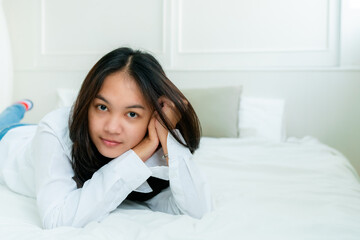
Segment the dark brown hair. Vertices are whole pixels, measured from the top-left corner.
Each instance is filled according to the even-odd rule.
[[[166,127],[178,142],[189,148],[192,153],[198,148],[201,134],[201,127],[197,116],[189,101],[186,105],[186,98],[180,91],[167,77],[160,64],[151,54],[137,50],[133,50],[129,48],[118,48],[107,54],[98,61],[89,72],[82,84],[80,91],[72,109],[69,121],[70,138],[73,142],[72,153],[72,164],[75,174],[74,178],[80,186],[87,180],[91,178],[93,174],[107,162],[99,159],[99,154],[96,149],[90,138],[88,126],[88,112],[90,105],[100,90],[106,77],[113,73],[124,70],[133,77],[150,106],[159,113],[160,118]],[[176,127],[181,133],[185,141],[184,142],[174,133],[168,120],[161,110],[158,100],[160,96],[165,96],[173,102],[182,116]]]

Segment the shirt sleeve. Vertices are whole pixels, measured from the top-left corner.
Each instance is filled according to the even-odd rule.
[[[116,208],[126,197],[131,192],[144,183],[151,174],[150,170],[134,152],[130,150],[105,165],[93,174],[92,178],[85,182],[82,188],[77,188],[76,183],[73,179],[74,173],[70,160],[57,137],[48,129],[42,129],[40,128],[34,138],[33,143],[33,153],[36,189],[37,201],[38,208],[42,222],[44,228],[53,228],[59,226],[68,226],[81,227],[92,221],[100,221]]]
[[[169,163],[169,175],[170,187],[166,189],[145,203],[153,210],[174,214],[185,214],[197,218],[202,218],[207,213],[211,211],[213,207],[210,189],[204,176],[197,166],[192,157],[192,155],[189,149],[180,144],[171,134],[168,134],[167,143]],[[181,137],[180,131],[175,132]]]

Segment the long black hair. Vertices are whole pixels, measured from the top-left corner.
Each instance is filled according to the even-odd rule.
[[[187,147],[192,153],[198,148],[201,134],[201,128],[199,120],[193,108],[186,98],[181,92],[167,77],[159,62],[150,54],[145,52],[128,48],[118,48],[107,54],[98,61],[89,72],[82,84],[81,88],[72,109],[69,121],[70,138],[73,142],[72,151],[72,164],[75,174],[74,178],[80,186],[87,180],[91,178],[93,174],[107,162],[99,159],[99,154],[95,149],[89,134],[88,121],[88,112],[90,105],[100,90],[106,77],[113,73],[120,71],[126,71],[136,82],[146,100],[158,114],[165,126],[177,141]],[[185,143],[174,133],[170,122],[162,112],[158,100],[160,96],[165,96],[173,102],[181,115],[181,118],[175,127],[182,133]]]

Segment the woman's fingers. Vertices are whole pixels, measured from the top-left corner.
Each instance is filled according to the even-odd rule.
[[[168,131],[159,120],[156,119],[155,122],[155,126],[158,138],[159,138],[159,141],[163,149],[164,153],[167,153],[167,139]]]
[[[174,128],[181,118],[181,114],[180,113],[173,102],[171,100],[164,96],[161,96],[158,101],[159,101],[160,106],[162,107],[162,111],[166,116],[169,120],[171,124],[171,127]],[[160,119],[159,120],[160,122]]]
[[[157,134],[155,122],[157,121],[155,111],[149,123],[148,128],[148,134],[150,139],[155,141],[157,140],[158,142],[158,136]]]
[[[156,119],[154,114],[153,116],[150,120],[148,126],[148,135],[143,138],[142,141],[133,148],[132,149],[144,162],[152,156],[156,150],[159,145],[159,139],[156,128]]]

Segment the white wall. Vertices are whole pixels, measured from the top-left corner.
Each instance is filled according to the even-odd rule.
[[[2,4],[2,0],[0,0],[0,77],[0,112],[4,109],[11,103],[12,93],[13,74],[10,43],[10,38],[4,13]]]
[[[285,98],[287,108],[287,134],[293,136],[312,135],[343,152],[360,172],[360,106],[360,23],[360,10],[357,0],[271,0],[136,0],[132,1],[114,0],[4,0],[4,8],[10,31],[14,62],[14,99],[27,97],[33,99],[38,107],[29,113],[26,120],[34,123],[55,106],[56,98],[55,92],[58,87],[78,87],[89,69],[99,57],[115,47],[127,45],[148,50],[154,53],[163,65],[171,79],[180,87],[243,84],[245,96]]]

